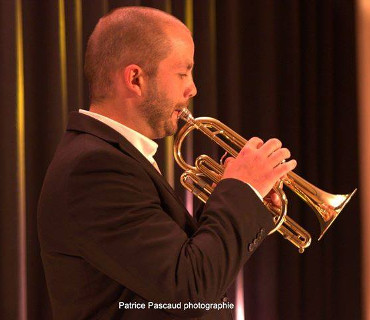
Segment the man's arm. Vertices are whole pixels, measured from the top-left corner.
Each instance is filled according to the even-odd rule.
[[[151,179],[141,166],[134,159],[96,153],[80,159],[70,178],[68,203],[71,227],[82,257],[102,272],[149,301],[167,302],[192,301],[214,302],[219,300],[236,276],[238,271],[273,226],[271,216],[255,194],[245,183],[234,179],[226,179],[220,182],[209,199],[201,216],[199,228],[193,236],[189,237],[163,209],[157,190]],[[258,239],[251,251],[250,243]]]

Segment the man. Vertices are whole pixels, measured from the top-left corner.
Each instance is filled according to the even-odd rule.
[[[39,234],[45,273],[55,319],[175,319],[179,318],[230,319],[231,311],[226,308],[217,311],[184,307],[185,303],[220,303],[224,299],[226,290],[236,277],[238,271],[273,227],[272,217],[254,191],[263,197],[268,194],[277,180],[295,167],[295,160],[283,161],[291,156],[276,138],[263,143],[259,138],[251,138],[236,159],[227,159],[227,167],[222,179],[205,205],[198,222],[193,220],[158,170],[153,156],[158,146],[151,140],[174,134],[177,129],[179,111],[188,105],[196,90],[192,76],[194,45],[190,32],[179,20],[163,12],[149,8],[130,7],[118,9],[100,19],[89,40],[86,53],[85,70],[90,86],[91,96],[90,110],[71,114],[67,129],[46,175],[39,203]]]

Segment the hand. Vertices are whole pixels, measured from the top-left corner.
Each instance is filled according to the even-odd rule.
[[[277,139],[270,139],[265,143],[259,138],[253,136],[246,144],[235,159],[231,157],[227,158],[225,162],[226,167],[222,179],[229,178],[235,178],[251,185],[264,197],[268,194],[278,180],[295,168],[297,164],[295,160],[285,161],[286,159],[290,158],[290,151],[286,148],[282,148],[282,143]]]

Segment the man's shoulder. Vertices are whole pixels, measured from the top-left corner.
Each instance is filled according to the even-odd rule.
[[[124,162],[135,163],[135,160],[121,149],[118,143],[109,142],[97,136],[87,133],[81,133],[69,132],[67,131],[64,136],[56,151],[54,158],[52,162],[67,165],[71,169],[80,165],[98,165],[107,164],[112,165]]]
[[[88,133],[83,132],[79,133],[72,133],[67,131],[65,135],[65,144],[60,144],[64,147],[68,148],[75,149],[80,152],[88,152],[91,150],[104,150],[108,152],[113,152],[118,151],[118,143],[107,141],[98,136]]]

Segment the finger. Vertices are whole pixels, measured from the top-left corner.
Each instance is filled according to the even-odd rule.
[[[260,148],[263,144],[263,140],[257,137],[251,137],[253,138],[249,139],[241,151],[241,153],[244,153],[244,149],[246,149],[251,148],[256,149]]]
[[[271,139],[270,139],[266,142],[263,145],[260,149],[263,152],[267,155],[269,156],[270,155],[275,151],[281,148],[282,144],[280,140],[275,138]]]
[[[272,192],[270,198],[273,205],[277,207],[280,207],[282,203],[280,198],[278,194],[276,192]]]
[[[291,171],[296,167],[297,163],[297,161],[293,159],[293,160],[288,161],[280,164],[274,168],[273,172],[277,179],[281,178],[282,177]]]
[[[290,158],[291,154],[289,150],[286,148],[281,148],[272,153],[269,158],[269,161],[272,166],[275,167],[280,164],[285,160],[289,158]]]

